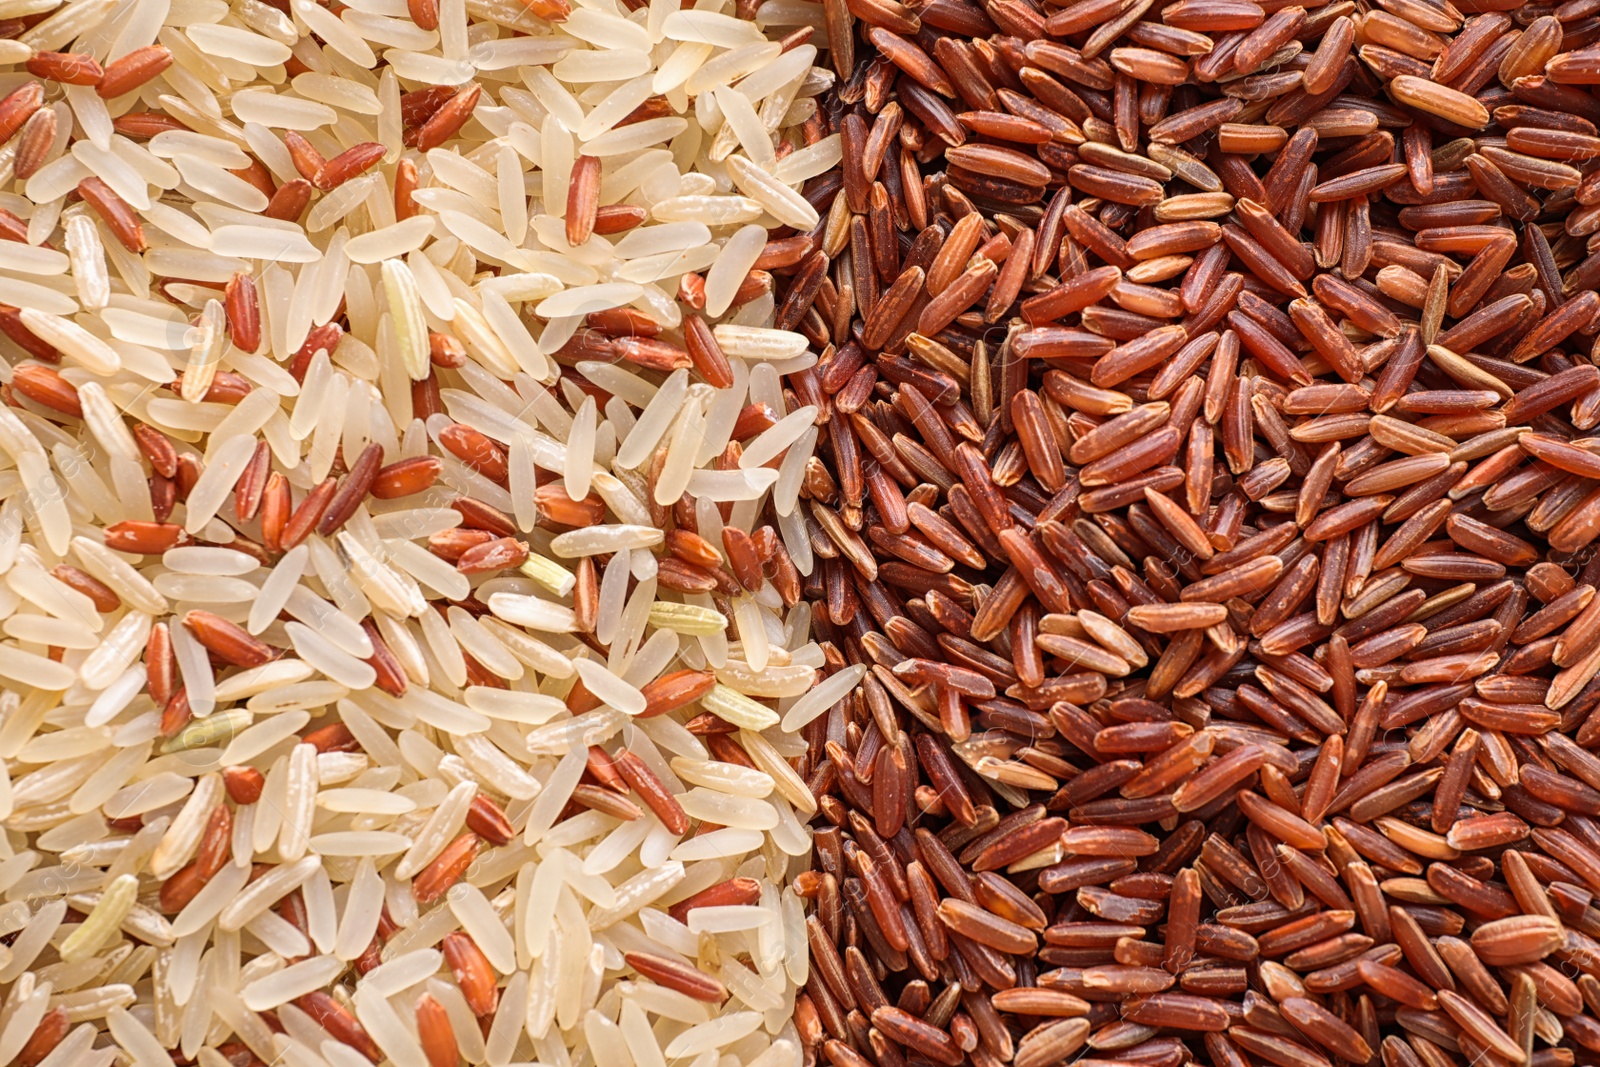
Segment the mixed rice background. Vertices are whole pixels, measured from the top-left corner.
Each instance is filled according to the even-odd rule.
[[[806,258],[820,214],[799,190],[841,158],[817,99],[831,84],[801,5],[752,17],[728,4],[399,3],[323,6],[196,0],[23,1],[0,10],[0,306],[6,362],[0,474],[0,734],[4,735],[0,1064],[471,1064],[801,1064],[794,993],[808,978],[803,907],[790,878],[808,865],[814,797],[789,763],[804,750],[791,730],[854,685],[862,667],[815,686],[825,662],[799,588],[814,563],[797,499],[816,438],[816,408],[788,402],[782,380],[818,359],[805,335],[774,326],[774,276]]]
[[[1353,1065],[1575,1067],[1600,1057],[1600,556],[1599,418],[1600,4],[1417,0],[1076,0],[639,0],[0,0],[0,1065],[759,1067]]]

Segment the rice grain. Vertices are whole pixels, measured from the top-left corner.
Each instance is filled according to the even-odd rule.
[[[820,216],[799,188],[836,164],[814,100],[831,82],[809,44],[784,50],[741,10],[674,13],[420,2],[392,11],[244,4],[223,22],[147,4],[100,27],[105,5],[30,6],[0,58],[17,75],[0,104],[0,143],[10,142],[2,224],[17,249],[0,284],[10,386],[0,442],[16,473],[0,489],[0,677],[38,694],[11,722],[3,817],[43,863],[0,876],[23,910],[4,964],[11,995],[0,1046],[21,1063],[104,1062],[235,1061],[454,1063],[556,1058],[583,1045],[601,1011],[634,1061],[663,1063],[683,1008],[648,996],[614,1007],[633,987],[759,1006],[694,1036],[690,1045],[780,1067],[801,1062],[788,1008],[807,964],[781,932],[810,838],[794,814],[816,809],[776,723],[824,664],[794,574],[797,530],[765,512],[780,471],[802,471],[816,444],[816,407],[786,402],[773,367],[799,372],[827,342],[771,324],[785,285],[757,264]],[[744,829],[717,839],[694,877],[745,867],[765,887],[738,921],[704,934],[718,953],[683,964],[661,900],[687,872],[670,859],[709,812]],[[684,724],[711,714],[748,734],[722,741],[752,754],[685,785],[666,761],[711,756]],[[718,553],[684,562],[663,546],[663,530],[687,533],[715,519],[708,536],[744,535],[743,586]],[[683,562],[732,599],[719,610],[667,580]],[[759,941],[748,979],[723,985],[724,964]],[[674,666],[705,682],[661,700]],[[676,73],[659,42],[694,42]],[[782,696],[755,682],[767,667],[786,673]],[[702,130],[687,117],[710,107],[721,129]],[[733,423],[755,398],[771,418]]]

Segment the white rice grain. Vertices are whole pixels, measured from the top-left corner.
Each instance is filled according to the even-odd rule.
[[[820,24],[790,3],[753,22],[710,0],[687,12],[663,0],[638,13],[587,1],[554,25],[513,0],[440,0],[437,30],[422,29],[401,0],[272,6],[259,0],[0,0],[0,19],[26,19],[0,64],[18,86],[36,50],[91,55],[104,64],[157,44],[173,63],[120,101],[71,85],[50,97],[56,132],[37,171],[0,195],[28,234],[0,264],[0,303],[60,355],[81,419],[30,401],[0,413],[0,821],[8,847],[1,859],[0,1062],[13,1058],[50,1007],[67,1007],[76,1025],[44,1062],[50,1067],[226,1066],[223,1041],[292,1067],[358,1067],[367,1057],[321,1027],[307,994],[348,1006],[395,1067],[425,1067],[411,1011],[424,989],[446,1008],[465,1061],[666,1065],[669,1057],[797,1067],[799,1047],[783,1017],[809,970],[798,898],[779,890],[811,843],[802,819],[816,804],[789,762],[803,747],[778,729],[814,721],[845,696],[861,669],[838,671],[806,697],[826,657],[769,586],[726,606],[669,588],[659,511],[685,496],[705,538],[773,523],[802,573],[813,567],[797,499],[819,433],[811,407],[790,412],[782,377],[816,363],[803,334],[770,329],[775,294],[733,306],[777,224],[810,231],[820,219],[797,187],[842,161],[838,134],[805,148],[825,75],[809,43],[782,50],[766,27]],[[593,749],[627,746],[711,833],[569,808]],[[701,315],[730,359],[732,387],[610,355],[616,321],[681,351],[686,312]],[[734,999],[723,1014],[667,988],[622,978],[624,951],[674,953],[724,980]],[[599,160],[599,205],[642,208],[643,224],[567,242],[568,188],[580,155]],[[502,986],[483,1029],[444,958],[462,936],[483,951]],[[685,665],[716,671],[717,688],[693,706],[644,720],[647,687]],[[676,922],[665,907],[737,874],[762,881],[759,903]],[[148,247],[134,253],[77,188],[94,176],[131,206]],[[705,711],[729,721],[758,770],[716,761],[684,723]],[[734,423],[752,401],[780,416],[722,470]],[[118,597],[107,613],[53,568],[78,566]],[[456,561],[489,533],[512,564],[484,572]],[[381,454],[378,495],[344,493],[371,445]],[[138,526],[161,519],[161,549],[123,553]],[[472,864],[446,870],[447,848],[471,830]],[[410,113],[427,85],[440,88],[436,123]],[[146,138],[133,111],[176,120]],[[275,209],[298,190],[311,195],[293,219]],[[105,821],[138,817],[135,834],[109,833]],[[261,340],[242,350],[252,308]],[[221,865],[191,886],[200,859]]]

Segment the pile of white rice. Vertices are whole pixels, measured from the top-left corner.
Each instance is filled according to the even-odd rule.
[[[790,1013],[808,968],[801,903],[787,880],[808,865],[813,797],[788,763],[805,745],[778,725],[814,719],[857,680],[852,668],[813,691],[824,662],[803,603],[786,606],[775,587],[679,594],[658,581],[664,506],[686,497],[701,538],[720,551],[723,527],[772,527],[801,574],[812,561],[796,499],[817,433],[811,407],[786,414],[782,378],[817,361],[801,334],[772,330],[772,288],[746,284],[771,231],[810,233],[819,219],[797,190],[839,160],[838,137],[801,134],[831,76],[792,32],[821,17],[819,4],[771,0],[752,23],[734,16],[732,0],[656,0],[633,11],[614,0],[440,0],[271,3],[246,0],[0,0],[15,37],[0,44],[0,126],[64,51],[123,72],[165,47],[172,63],[122,96],[44,80],[42,105],[0,149],[0,382],[0,900],[0,1061],[63,1067],[241,1065],[441,1067],[441,1032],[470,1064],[798,1067],[803,1058]],[[438,481],[411,496],[366,500],[340,528],[283,552],[263,550],[262,514],[240,520],[234,490],[262,441],[294,504],[376,442],[385,463],[437,456]],[[699,304],[731,364],[732,385],[585,355],[589,314],[628,307],[662,344],[683,348],[684,296]],[[428,546],[462,522],[463,496],[508,515],[531,555],[517,567],[467,576]],[[599,158],[598,203],[637,205],[642,224],[568,245],[565,216],[575,160]],[[377,165],[313,195],[294,221],[269,217],[269,189],[302,179],[306,161],[376,144]],[[432,86],[482,96],[443,143],[423,149],[405,113]],[[483,808],[505,812],[510,841],[473,840],[471,866],[437,899],[418,903],[412,879],[436,876]],[[257,667],[226,666],[197,641],[197,611],[221,616],[282,655]],[[676,795],[687,830],[602,771],[623,748]],[[709,695],[665,715],[642,718],[649,682],[688,669],[715,673]],[[508,475],[496,482],[439,444],[453,423],[479,430],[504,452]],[[536,488],[604,503],[599,525],[548,529]],[[182,529],[170,551],[131,555],[106,547],[106,534],[158,520]],[[255,286],[262,338],[253,352],[233,344],[227,284]],[[153,504],[149,429],[177,450],[177,505]],[[152,700],[149,654],[161,650],[163,623],[187,710]],[[77,190],[96,177],[137,216],[145,250]],[[458,931],[470,936],[498,991],[462,993]],[[163,912],[160,889],[205,861],[218,869],[177,911]],[[702,972],[699,998],[645,976],[624,957]],[[37,400],[52,349],[81,417]],[[778,419],[729,450],[735,417],[754,403]],[[593,578],[597,626],[581,634],[574,585]],[[406,676],[399,696],[378,687],[377,642]],[[442,412],[417,418],[413,382],[432,374]],[[672,906],[730,882],[742,892],[687,911]]]

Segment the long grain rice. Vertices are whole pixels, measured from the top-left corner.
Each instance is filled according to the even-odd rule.
[[[756,399],[746,367],[691,361],[685,328],[767,330],[729,343],[733,360],[794,359],[814,342],[773,326],[772,278],[757,267],[779,228],[818,221],[798,187],[829,165],[811,100],[832,82],[809,44],[784,52],[742,6],[690,12],[469,0],[274,5],[17,1],[0,4],[5,100],[0,106],[0,287],[7,404],[0,414],[0,637],[0,818],[4,823],[0,1060],[52,1067],[270,1062],[313,1065],[559,1062],[609,1049],[643,1067],[666,1067],[665,1048],[692,1026],[691,1047],[773,1067],[800,1067],[800,1038],[789,1013],[807,969],[804,944],[750,933],[779,929],[810,840],[766,798],[806,790],[784,761],[775,696],[735,681],[646,720],[651,685],[677,669],[798,663],[822,665],[792,559],[811,555],[765,508],[775,480],[811,460],[818,409],[764,393],[775,421],[734,437],[732,422]],[[690,872],[670,855],[700,850],[690,886],[748,874],[769,888],[744,918],[707,931],[694,970],[746,1009],[730,1025],[622,959],[677,954],[688,929],[667,916]],[[733,527],[766,546],[754,576],[664,536],[703,515],[709,537]],[[687,724],[723,708],[763,772],[715,761]],[[584,780],[593,751],[644,776]],[[740,828],[695,835],[699,817]],[[681,779],[668,759],[698,760]]]

